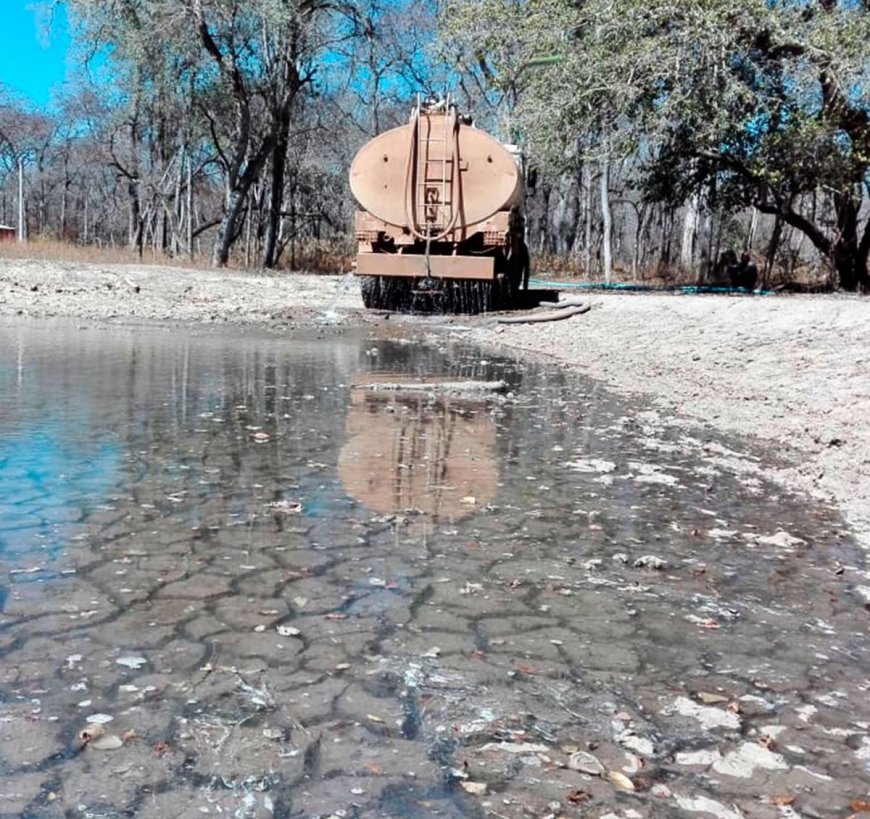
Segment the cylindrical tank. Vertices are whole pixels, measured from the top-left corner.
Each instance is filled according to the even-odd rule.
[[[411,228],[409,216],[413,211],[408,205],[409,197],[437,197],[439,188],[448,187],[449,207],[458,207],[457,229],[482,222],[494,214],[521,204],[523,197],[522,174],[512,153],[491,136],[457,119],[449,112],[423,113],[416,120],[375,137],[360,149],[352,163],[350,171],[351,190],[362,208],[384,222],[402,228]],[[453,167],[453,162],[458,162],[458,180]]]

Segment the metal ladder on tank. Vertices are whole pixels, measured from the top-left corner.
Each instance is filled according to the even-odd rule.
[[[454,222],[453,215],[454,202],[453,189],[456,157],[452,155],[451,147],[455,113],[451,117],[451,100],[448,94],[443,103],[442,130],[440,136],[432,136],[432,118],[429,114],[423,115],[422,101],[418,94],[417,106],[421,113],[417,118],[416,210],[415,215],[416,227],[430,240],[434,235],[443,234],[446,227]],[[432,145],[441,145],[441,158],[431,159]],[[431,175],[432,165],[436,165],[435,176]],[[437,201],[429,200],[434,190]]]
[[[424,109],[421,95],[418,94],[414,113],[405,193],[406,217],[410,231],[415,238],[424,242],[425,280],[431,280],[431,244],[446,238],[454,230],[461,208],[461,180],[459,176],[459,121],[448,94],[443,101],[443,130],[440,137],[432,135],[432,122],[428,109]],[[420,298],[429,298],[430,289],[412,290],[412,305]],[[442,145],[440,158],[431,159],[431,146]],[[437,202],[426,202],[430,188],[436,191]],[[429,177],[432,164],[441,166],[434,172],[438,175]],[[426,210],[433,207],[437,209],[434,213]]]

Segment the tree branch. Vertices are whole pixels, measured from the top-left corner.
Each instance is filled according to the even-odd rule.
[[[831,240],[815,223],[792,208],[791,203],[781,205],[764,201],[757,201],[753,204],[760,212],[772,215],[778,215],[788,224],[805,234],[819,251],[827,257],[831,256],[833,245]]]

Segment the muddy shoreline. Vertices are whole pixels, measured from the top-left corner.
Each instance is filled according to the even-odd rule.
[[[58,317],[116,323],[150,323],[257,326],[288,333],[367,326],[377,334],[448,331],[455,338],[530,355],[545,356],[599,380],[618,393],[644,395],[655,405],[666,423],[716,429],[769,442],[776,457],[761,467],[779,483],[818,499],[835,501],[865,549],[870,542],[870,304],[864,299],[840,296],[782,297],[693,296],[662,294],[590,294],[591,313],[544,325],[498,325],[493,317],[463,317],[391,321],[363,309],[356,281],[350,276],[272,275],[142,266],[57,263],[0,259],[0,316]]]

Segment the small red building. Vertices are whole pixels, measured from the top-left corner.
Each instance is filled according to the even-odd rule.
[[[12,241],[16,240],[17,232],[16,228],[0,224],[0,242],[5,241]]]

